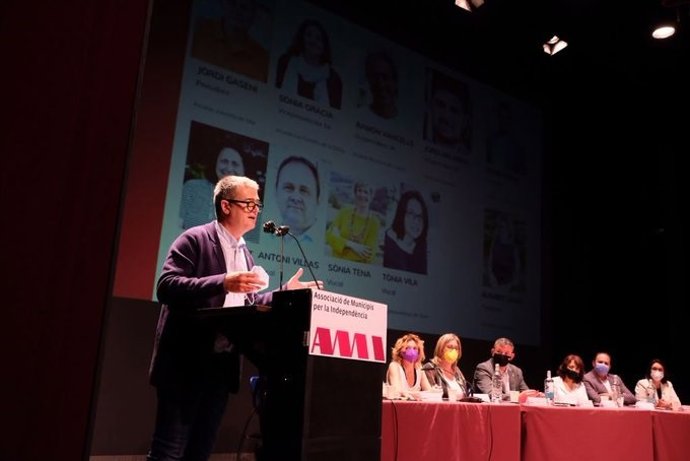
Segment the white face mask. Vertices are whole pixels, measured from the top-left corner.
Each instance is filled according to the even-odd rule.
[[[661,381],[659,380],[663,379],[664,375],[663,371],[656,370],[652,370],[650,375],[652,379],[656,381]]]

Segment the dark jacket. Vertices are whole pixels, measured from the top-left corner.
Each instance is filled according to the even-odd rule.
[[[172,390],[182,390],[197,386],[209,380],[220,380],[228,385],[228,392],[236,392],[239,386],[240,364],[237,350],[219,353],[214,351],[217,330],[203,324],[193,316],[198,308],[223,306],[226,293],[223,285],[226,272],[226,264],[214,222],[186,230],[172,244],[157,283],[157,296],[161,306],[150,369],[150,382],[157,387],[165,387]],[[273,295],[268,293],[255,296],[254,303],[269,304]],[[244,250],[247,261],[247,267],[251,269],[254,265],[254,261],[246,246]]]

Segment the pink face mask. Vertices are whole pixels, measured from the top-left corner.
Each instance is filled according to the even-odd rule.
[[[419,354],[418,350],[410,348],[409,348],[402,351],[401,356],[406,360],[410,362],[416,362],[419,356]]]

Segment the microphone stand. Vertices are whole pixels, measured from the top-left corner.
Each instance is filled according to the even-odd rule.
[[[291,236],[296,242],[301,254],[303,257],[306,265],[315,284],[317,289],[319,289],[319,285],[314,273],[311,267],[311,265],[297,237],[288,231],[285,231],[286,234]],[[282,275],[282,265],[281,267],[281,277]]]
[[[289,232],[289,226],[286,225],[276,226],[273,221],[266,221],[263,226],[263,232],[270,233],[281,237],[280,259],[279,274],[279,284],[281,292],[284,289],[283,284],[283,280],[284,272],[283,268],[284,262],[284,236],[289,235],[294,239],[306,264],[308,269],[315,284],[318,290],[319,285],[308,259],[299,241],[295,235]]]
[[[281,291],[284,289],[283,284],[284,268],[283,270],[284,260],[284,234],[277,229],[276,234],[281,236],[280,243],[281,241],[280,248],[280,255],[279,276],[279,290]]]

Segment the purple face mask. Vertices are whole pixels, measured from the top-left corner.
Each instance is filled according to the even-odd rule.
[[[595,372],[599,375],[601,376],[605,376],[608,374],[609,370],[609,366],[603,363],[597,363],[594,368]]]
[[[401,356],[406,360],[410,362],[416,362],[419,356],[419,352],[415,349],[409,348],[401,352]]]

